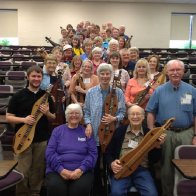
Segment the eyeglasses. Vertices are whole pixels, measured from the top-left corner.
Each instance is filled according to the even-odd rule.
[[[131,114],[127,114],[132,117],[137,116],[141,116],[143,114],[139,113],[129,113]]]
[[[176,72],[181,72],[183,70],[181,69],[169,69],[168,72],[173,72],[171,73]]]
[[[76,112],[71,112],[70,111],[69,116],[80,116],[80,113]]]

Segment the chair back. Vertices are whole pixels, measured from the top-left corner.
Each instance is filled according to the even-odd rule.
[[[183,177],[180,172],[176,169],[175,170],[175,177],[174,196],[195,196],[196,194],[196,180],[190,180]],[[175,150],[175,154],[174,158],[177,159],[196,159],[196,145],[179,145]]]

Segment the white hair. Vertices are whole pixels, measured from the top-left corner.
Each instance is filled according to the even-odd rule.
[[[78,111],[80,114],[81,119],[83,116],[83,112],[81,107],[78,103],[74,103],[69,105],[66,107],[65,114],[67,120],[70,112],[71,113],[73,111]]]

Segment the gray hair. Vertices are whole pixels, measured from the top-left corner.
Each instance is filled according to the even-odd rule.
[[[135,108],[139,110],[142,115],[145,115],[145,110],[139,106],[138,105],[134,105],[128,108],[128,114],[131,114],[132,110]]]
[[[177,63],[184,69],[185,68],[184,63],[183,61],[176,59],[168,61],[167,66],[167,68],[171,66],[172,64]]]
[[[68,119],[69,115],[69,113],[71,113],[73,111],[78,111],[80,114],[81,119],[83,116],[83,112],[81,107],[78,103],[74,103],[72,104],[71,104],[66,107],[65,114],[66,119]]]
[[[96,52],[102,53],[102,49],[100,47],[96,47],[92,50],[92,54],[94,54]]]
[[[82,64],[81,69],[83,72],[84,67],[87,62],[89,62],[91,66],[91,70],[93,70],[94,66],[93,68],[93,62],[91,60],[87,59],[85,60],[84,60]]]
[[[103,71],[109,71],[111,74],[113,71],[113,69],[111,64],[103,63],[102,63],[98,66],[97,71],[97,75],[101,75],[99,74]]]
[[[111,44],[119,45],[119,44],[118,40],[112,39],[111,39],[108,44],[109,47]]]

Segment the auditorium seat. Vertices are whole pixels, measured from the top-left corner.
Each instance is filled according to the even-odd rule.
[[[196,180],[188,179],[183,177],[180,172],[176,169],[175,170],[175,181],[174,192],[174,196],[195,196],[196,194]],[[196,159],[196,146],[194,145],[179,145],[175,150],[175,159]]]
[[[14,89],[14,93],[15,92],[23,88],[27,85],[27,81],[26,76],[27,76],[26,71],[7,71],[6,73],[5,84],[8,85],[12,85]]]
[[[22,61],[21,64],[20,68],[21,66],[20,70],[25,71],[27,71],[28,68],[32,66],[37,65],[37,63],[33,61]]]
[[[189,79],[189,83],[195,87],[196,87],[196,74],[190,74]]]
[[[5,115],[8,104],[11,97],[12,96],[8,94],[4,94],[7,92],[8,93],[13,93],[13,86],[11,85],[0,85],[0,113],[1,115]]]

